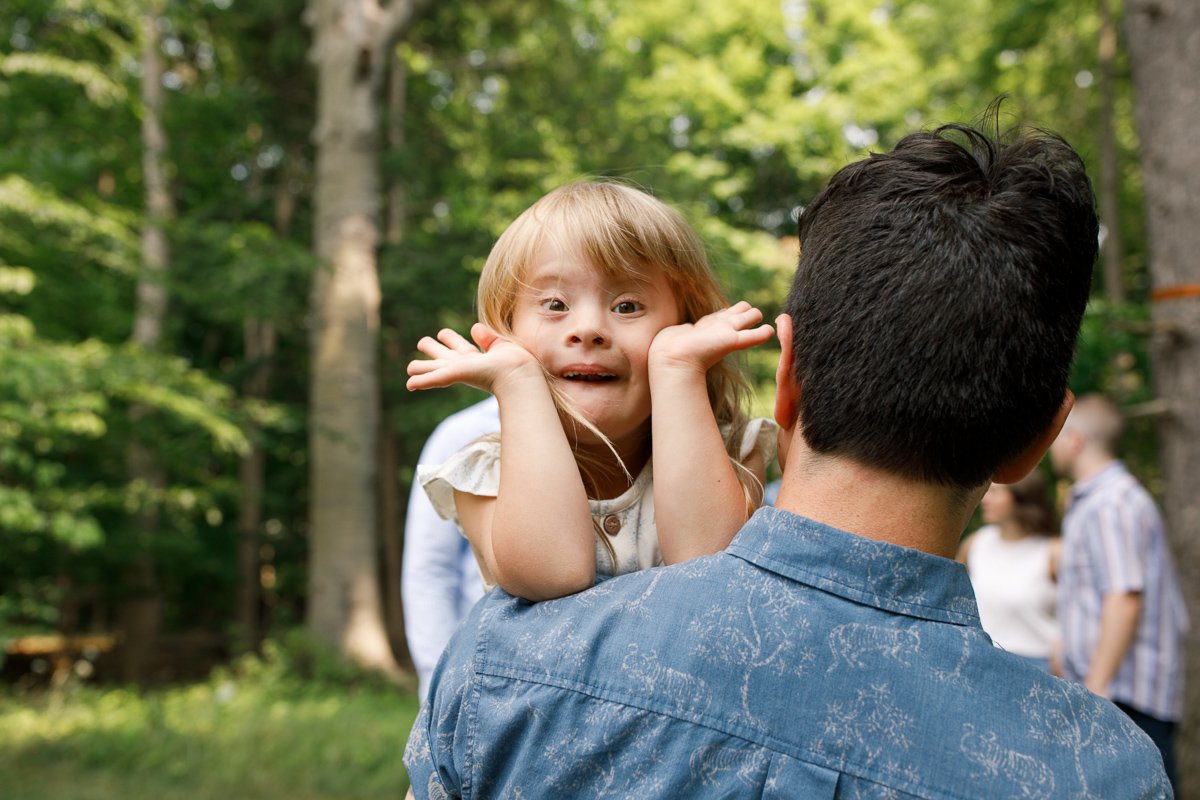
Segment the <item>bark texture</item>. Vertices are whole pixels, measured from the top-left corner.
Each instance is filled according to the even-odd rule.
[[[378,343],[380,292],[376,257],[379,242],[381,89],[387,64],[386,51],[407,29],[414,16],[425,4],[417,0],[395,0],[386,7],[370,0],[311,0],[306,15],[314,34],[312,56],[318,70],[318,115],[316,129],[315,249],[321,263],[314,277],[310,298],[311,403],[310,420],[311,495],[308,627],[315,636],[364,666],[395,675],[398,669],[388,641],[383,618],[378,559],[377,440],[379,433]]]
[[[1135,111],[1141,142],[1153,292],[1152,316],[1156,332],[1153,347],[1156,388],[1166,410],[1162,418],[1161,456],[1165,487],[1164,511],[1170,539],[1193,624],[1187,644],[1186,673],[1190,679],[1185,692],[1184,715],[1176,744],[1179,761],[1181,797],[1200,797],[1200,639],[1194,633],[1200,622],[1200,492],[1196,491],[1200,474],[1200,259],[1200,151],[1195,146],[1200,108],[1200,5],[1195,0],[1132,0],[1126,6],[1125,25],[1133,72]]]

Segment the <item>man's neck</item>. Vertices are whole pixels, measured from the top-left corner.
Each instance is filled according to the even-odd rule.
[[[1073,482],[1078,483],[1085,481],[1101,472],[1117,460],[1113,455],[1099,450],[1091,450],[1085,449],[1079,455],[1076,462],[1073,466],[1072,472]]]
[[[905,478],[845,459],[816,456],[808,450],[791,454],[775,506],[850,533],[952,559],[956,553],[962,533],[987,485],[964,497],[945,487]]]

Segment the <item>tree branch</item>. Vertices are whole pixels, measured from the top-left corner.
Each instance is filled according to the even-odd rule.
[[[1122,415],[1127,418],[1134,418],[1164,416],[1173,413],[1172,406],[1169,400],[1161,398],[1156,398],[1151,400],[1131,405],[1123,409]]]

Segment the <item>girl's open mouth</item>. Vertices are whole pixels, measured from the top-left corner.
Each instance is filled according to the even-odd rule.
[[[564,380],[591,382],[607,382],[617,380],[618,376],[612,373],[598,372],[590,372],[568,371],[561,374]]]

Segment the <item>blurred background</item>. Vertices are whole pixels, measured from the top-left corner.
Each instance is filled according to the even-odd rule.
[[[1071,385],[1076,392],[1106,391],[1127,411],[1126,460],[1162,502],[1193,619],[1199,619],[1200,350],[1195,343],[1200,310],[1200,157],[1192,144],[1200,117],[1200,18],[1194,4],[1131,0],[452,0],[6,0],[0,7],[0,793],[4,797],[397,797],[406,784],[399,758],[416,706],[399,592],[405,504],[419,449],[440,419],[480,398],[466,389],[407,394],[404,371],[420,335],[472,323],[475,279],[496,235],[540,194],[570,179],[608,175],[634,182],[679,208],[700,231],[729,293],[777,314],[796,258],[795,216],[836,169],[917,129],[973,120],[1000,94],[1003,121],[1056,130],[1083,153],[1099,192],[1103,248]],[[1180,741],[1184,785],[1200,791],[1195,690]],[[770,401],[774,343],[747,358],[765,411]]]

